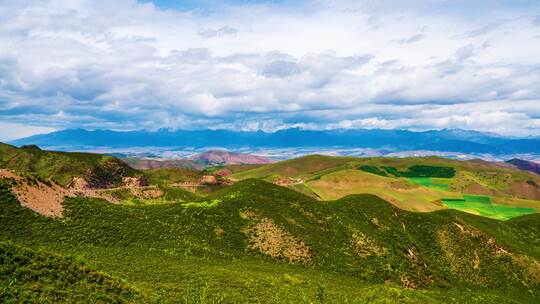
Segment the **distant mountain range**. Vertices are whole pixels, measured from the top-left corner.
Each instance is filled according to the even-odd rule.
[[[467,130],[439,130],[419,132],[403,130],[363,129],[347,130],[334,130],[316,131],[293,128],[270,133],[260,131],[254,132],[245,132],[226,130],[192,130],[124,131],[69,129],[41,135],[37,135],[12,141],[11,144],[19,146],[33,144],[46,148],[57,147],[103,147],[118,148],[141,147],[222,147],[226,148],[243,147],[260,147],[277,148],[300,147],[343,147],[389,149],[401,151],[412,150],[446,151],[462,153],[484,153],[494,155],[529,153],[540,154],[540,138],[513,138]]]

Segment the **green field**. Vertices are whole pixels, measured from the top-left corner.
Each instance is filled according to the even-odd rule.
[[[449,180],[447,179],[438,178],[436,179],[428,177],[412,177],[414,178],[409,178],[410,181],[414,183],[431,189],[447,191],[449,190],[449,186],[448,184]]]
[[[482,196],[464,195],[463,199],[443,199],[443,203],[449,208],[479,215],[500,220],[506,220],[528,214],[537,212],[537,210],[533,208],[517,207],[504,205],[492,204],[490,197]]]
[[[425,212],[439,210],[451,206],[460,210],[499,219],[506,219],[540,210],[540,203],[536,203],[540,197],[540,188],[532,186],[540,183],[540,177],[527,172],[486,162],[459,161],[433,157],[409,158],[351,158],[316,156],[310,156],[263,166],[232,175],[236,179],[256,178],[272,181],[288,178],[299,178],[304,182],[288,186],[300,192],[321,200],[334,200],[353,194],[369,193],[380,197],[405,210]],[[498,204],[481,205],[475,206],[475,202],[448,204],[444,204],[443,199],[463,199],[463,195],[491,196]]]

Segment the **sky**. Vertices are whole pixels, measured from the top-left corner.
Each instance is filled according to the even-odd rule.
[[[514,136],[540,136],[540,1],[410,0],[364,1],[337,0],[263,1],[235,0],[222,1],[124,0],[26,0],[14,1],[0,0],[0,141],[67,128],[130,130],[147,129],[221,129],[273,131],[293,127],[308,129],[371,128],[422,130],[450,128],[468,129]]]

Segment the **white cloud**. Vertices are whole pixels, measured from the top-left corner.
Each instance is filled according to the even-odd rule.
[[[28,125],[24,125],[11,123],[6,123],[0,122],[0,128],[3,132],[0,132],[0,141],[8,141],[23,137],[29,136],[37,134],[43,134],[52,132],[58,130],[54,128],[42,127],[37,127]]]
[[[465,2],[425,1],[393,1],[377,3],[370,1],[312,1],[290,9],[266,4],[252,5],[230,5],[208,12],[166,10],[131,0],[105,1],[75,1],[49,0],[45,1],[0,1],[0,122],[56,128],[75,127],[130,129],[167,127],[188,128],[220,127],[273,130],[291,126],[310,128],[349,128],[368,127],[421,129],[455,127],[522,135],[539,134],[540,100],[540,42],[529,7],[490,5],[480,8],[461,9]]]

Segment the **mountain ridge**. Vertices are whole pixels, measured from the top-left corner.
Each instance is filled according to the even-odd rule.
[[[494,155],[524,153],[540,153],[540,138],[533,137],[523,138],[506,137],[474,131],[445,129],[418,132],[398,129],[391,130],[379,129],[342,129],[317,131],[295,128],[269,133],[260,131],[196,130],[121,131],[101,130],[70,129],[18,139],[8,143],[19,146],[32,144],[44,147],[105,147],[118,148],[141,147],[260,147],[278,148],[301,147],[340,147],[373,148],[403,150],[420,150],[443,151],[462,153],[492,154]]]

